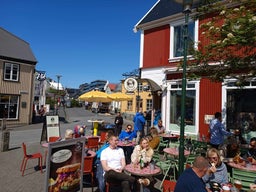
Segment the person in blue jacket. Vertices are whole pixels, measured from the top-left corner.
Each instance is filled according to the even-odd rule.
[[[139,139],[145,136],[144,128],[145,124],[146,121],[141,109],[140,110],[140,111],[135,114],[137,115],[135,115],[133,120],[134,124],[134,129],[137,133],[137,141],[141,140]]]
[[[119,136],[119,140],[126,140],[131,141],[137,137],[137,134],[135,130],[134,131],[131,124],[128,124],[125,130],[122,130],[121,134]],[[132,146],[124,146],[122,147],[125,155],[126,163],[127,164],[129,164],[131,161],[131,155],[133,151],[134,147]]]
[[[131,124],[128,124],[125,130],[122,130],[119,136],[119,140],[121,140],[121,141],[126,139],[130,141],[131,141],[135,138],[136,138],[137,135],[135,129],[134,131]]]

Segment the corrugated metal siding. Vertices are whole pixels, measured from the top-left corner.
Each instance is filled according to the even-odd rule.
[[[214,115],[215,112],[220,111],[221,113],[221,102],[222,88],[222,84],[220,83],[213,82],[208,79],[204,78],[202,78],[200,82],[200,90],[199,94],[200,96],[199,115],[199,131],[201,135],[207,135],[208,137],[208,124],[205,124],[204,120],[204,116],[207,115]]]
[[[169,25],[166,25],[161,27],[150,30],[145,31],[144,36],[144,43],[143,64],[143,68],[155,67],[166,66],[168,63],[169,56],[170,40],[170,29]]]

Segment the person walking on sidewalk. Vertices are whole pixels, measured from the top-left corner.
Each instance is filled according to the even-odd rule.
[[[115,118],[114,122],[116,126],[115,131],[115,135],[117,135],[118,136],[121,132],[123,124],[123,117],[122,117],[120,112],[118,112],[116,117]]]
[[[140,108],[139,112],[135,113],[137,114],[135,115],[133,120],[134,124],[134,129],[137,133],[137,137],[136,139],[137,143],[141,140],[139,139],[145,136],[144,128],[145,124],[145,119],[141,109]]]

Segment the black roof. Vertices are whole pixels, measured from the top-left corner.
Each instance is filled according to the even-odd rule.
[[[183,11],[183,5],[178,3],[174,0],[158,0],[156,4],[153,5],[153,6],[147,14],[135,25],[135,29],[137,29],[137,30],[141,28],[141,26],[147,23],[161,19],[177,14],[181,14]],[[193,7],[199,6],[195,4],[194,3]]]
[[[8,60],[11,60],[19,62],[24,62],[30,64],[34,64],[34,66],[37,62],[37,61],[30,47],[29,43],[28,43],[16,36],[12,34],[4,29],[0,27],[0,58]]]
[[[155,6],[143,19],[139,24],[142,24],[156,20],[172,15],[182,12],[182,5],[181,5],[177,3],[173,0],[160,0]]]

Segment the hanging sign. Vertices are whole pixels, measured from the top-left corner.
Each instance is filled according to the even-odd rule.
[[[124,81],[124,85],[125,89],[129,92],[132,92],[136,90],[138,85],[137,80],[133,78],[128,78]]]

